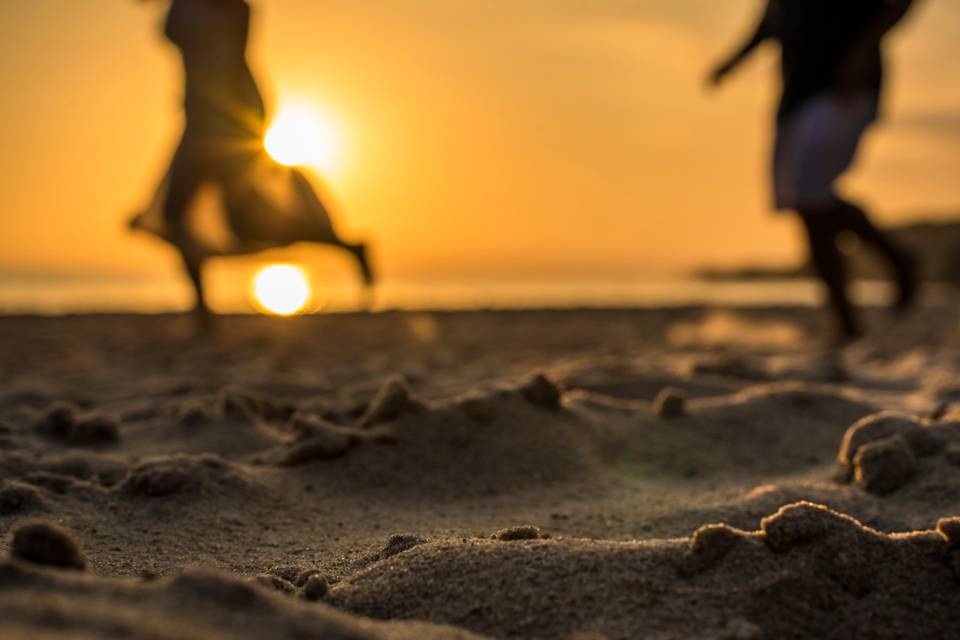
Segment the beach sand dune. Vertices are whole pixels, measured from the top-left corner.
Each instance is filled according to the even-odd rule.
[[[194,339],[184,317],[91,316],[0,319],[0,534],[0,626],[3,637],[394,638],[952,637],[960,596],[960,488],[960,413],[956,413],[957,315],[933,307],[840,354],[817,348],[818,317],[802,309],[394,313],[294,318],[227,317],[211,340]]]

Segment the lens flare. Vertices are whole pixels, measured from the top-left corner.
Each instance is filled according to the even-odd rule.
[[[252,296],[254,304],[261,312],[281,316],[289,316],[302,312],[310,302],[312,297],[312,290],[308,277],[302,269],[296,266],[287,264],[276,264],[267,266],[259,270],[253,278],[252,287]]]
[[[303,107],[287,107],[280,110],[265,136],[264,145],[269,155],[279,163],[288,166],[309,166],[322,171],[332,171],[336,163],[338,147],[336,129],[332,120],[323,116],[321,112]]]

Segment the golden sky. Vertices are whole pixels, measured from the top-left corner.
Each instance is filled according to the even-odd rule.
[[[272,107],[293,102],[308,103],[337,123],[342,152],[326,178],[342,210],[338,220],[347,232],[376,241],[380,267],[391,279],[446,276],[618,276],[758,261],[784,263],[802,255],[793,220],[768,213],[766,176],[776,72],[774,51],[766,51],[719,93],[707,94],[702,87],[703,71],[747,29],[759,4],[752,0],[262,0],[251,2],[256,11],[251,61]],[[124,232],[124,221],[147,200],[175,142],[179,126],[179,68],[175,53],[158,34],[164,2],[143,4],[124,0],[10,0],[0,3],[0,84],[3,90],[0,169],[0,270],[101,270],[120,274],[173,271],[173,254],[156,242]],[[928,0],[895,38],[886,125],[871,136],[850,186],[888,223],[920,214],[960,213],[960,64],[960,2]]]

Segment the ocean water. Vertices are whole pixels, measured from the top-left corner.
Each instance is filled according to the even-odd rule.
[[[714,282],[684,277],[622,280],[448,280],[384,281],[377,289],[369,307],[374,310],[399,309],[411,310],[446,309],[450,310],[595,307],[643,308],[701,305],[722,306],[812,306],[821,303],[821,292],[816,282],[808,280]],[[0,314],[135,313],[158,313],[182,311],[190,307],[191,294],[185,283],[175,277],[144,276],[0,275]],[[211,306],[220,313],[256,313],[247,279],[222,278],[209,280]],[[365,301],[358,287],[339,284],[335,286],[313,280],[314,296],[307,312],[338,312],[358,309]],[[883,304],[891,293],[884,283],[866,282],[856,285],[855,295],[862,304]]]

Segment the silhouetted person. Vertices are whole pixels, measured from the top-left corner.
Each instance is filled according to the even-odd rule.
[[[203,322],[209,315],[202,279],[202,267],[206,259],[216,256],[245,254],[302,241],[325,243],[348,250],[356,259],[366,285],[374,283],[363,244],[346,244],[334,230],[327,210],[302,171],[275,164],[264,151],[265,105],[246,59],[251,7],[243,0],[171,0],[163,34],[181,51],[185,76],[185,128],[171,164],[151,207],[133,220],[132,227],[152,231],[177,247],[196,294],[195,311]]]
[[[844,257],[837,245],[838,234],[852,232],[888,262],[899,290],[893,308],[904,312],[915,299],[918,286],[914,259],[874,226],[862,208],[837,194],[835,182],[853,163],[862,135],[878,117],[884,72],[882,39],[906,15],[915,0],[769,0],[758,27],[741,48],[713,71],[709,79],[717,85],[765,40],[777,40],[781,44],[783,89],[778,111],[773,176],[776,208],[798,212],[806,228],[814,266],[825,285],[844,340],[861,336],[861,326],[847,294],[848,279]]]

